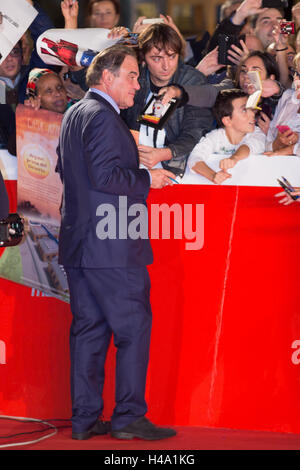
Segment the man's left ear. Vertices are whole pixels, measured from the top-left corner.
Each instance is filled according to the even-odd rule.
[[[271,74],[269,78],[272,80],[275,80],[275,75],[273,74]]]
[[[221,120],[224,126],[224,127],[229,126],[230,126],[231,122],[231,117],[229,116],[224,116]]]

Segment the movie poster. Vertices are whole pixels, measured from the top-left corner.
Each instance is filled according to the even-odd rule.
[[[55,170],[57,160],[56,149],[58,143],[62,114],[55,113],[44,110],[36,111],[19,104],[16,114],[17,136],[18,171],[18,188],[17,193],[18,213],[24,217],[26,235],[20,245],[5,250],[0,260],[0,276],[31,287],[62,300],[68,301],[68,288],[66,276],[62,267],[58,263],[58,239],[60,224],[60,208],[62,193],[62,185],[58,174]]]

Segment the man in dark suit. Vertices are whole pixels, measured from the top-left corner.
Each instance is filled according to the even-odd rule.
[[[116,404],[111,421],[111,436],[121,439],[162,439],[176,434],[172,429],[158,428],[145,418],[147,407],[144,397],[151,327],[151,309],[149,299],[150,284],[146,265],[152,263],[152,252],[148,237],[129,237],[129,225],[133,218],[128,208],[138,205],[146,209],[146,200],[150,187],[159,188],[172,183],[173,174],[163,169],[151,170],[139,169],[137,148],[131,133],[119,115],[119,110],[133,105],[134,96],[139,87],[138,79],[139,71],[135,53],[129,47],[117,45],[99,53],[87,71],[87,83],[90,88],[85,97],[66,112],[62,124],[58,150],[58,170],[64,185],[59,253],[59,262],[65,267],[70,289],[70,301],[73,318],[70,337],[71,361],[72,435],[73,439],[86,439],[95,434],[104,434],[108,432],[106,424],[99,420],[103,407],[102,396],[105,358],[112,334],[117,348],[116,379]]]

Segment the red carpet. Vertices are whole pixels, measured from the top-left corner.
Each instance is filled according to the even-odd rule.
[[[0,420],[0,446],[13,444],[13,447],[0,447],[1,450],[102,450],[102,458],[111,458],[113,451],[124,451],[119,456],[133,450],[156,451],[166,450],[173,451],[187,450],[191,451],[200,450],[300,450],[300,434],[290,434],[236,430],[195,427],[175,427],[179,434],[175,437],[165,440],[148,442],[135,439],[131,441],[123,441],[114,439],[109,436],[98,436],[85,441],[75,441],[71,439],[71,430],[69,422],[53,422],[58,429],[57,434],[40,442],[19,446],[15,444],[40,439],[54,431],[47,429],[45,425],[38,423],[25,423],[5,420]],[[160,455],[154,452],[150,455]]]

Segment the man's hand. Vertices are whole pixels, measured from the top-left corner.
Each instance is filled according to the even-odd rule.
[[[65,20],[65,28],[68,29],[77,29],[77,23],[79,10],[78,1],[76,0],[73,3],[73,0],[62,0],[61,3],[61,10]]]
[[[159,149],[148,146],[140,145],[138,147],[140,164],[141,163],[144,165],[149,169],[153,168],[156,164],[162,161],[170,160],[172,157],[172,153],[170,149],[166,148],[161,148]]]
[[[276,150],[264,152],[263,156],[264,155],[268,157],[279,156],[289,156],[293,155],[293,145],[290,146],[288,146],[280,148]]]
[[[240,42],[242,49],[236,46],[237,45],[232,45],[228,51],[228,57],[232,63],[236,64],[234,65],[239,65],[240,62],[249,54],[249,50],[243,40],[240,40]]]
[[[126,27],[120,26],[115,26],[115,27],[111,29],[107,37],[113,39],[115,39],[128,36],[128,31]]]
[[[164,105],[168,104],[173,98],[180,99],[182,96],[182,90],[178,87],[175,85],[171,85],[162,88],[159,90],[158,97],[162,103]]]
[[[174,183],[171,178],[175,179],[176,175],[175,176],[172,172],[162,169],[152,169],[154,170],[149,170],[151,175],[152,181],[151,186],[149,186],[153,189],[160,189],[164,187],[170,185],[171,187]]]
[[[143,24],[143,20],[147,18],[146,16],[141,16],[139,17],[138,17],[132,29],[132,32],[135,33],[139,34],[146,29],[149,25],[150,24]]]
[[[254,15],[260,14],[266,10],[266,8],[261,8],[262,4],[262,0],[244,0],[243,2],[238,8],[232,18],[232,22],[236,25],[241,25],[247,17]]]
[[[221,171],[216,172],[213,178],[213,182],[216,184],[220,184],[224,182],[227,179],[232,177],[232,175],[227,172],[223,170],[219,170]]]
[[[207,54],[204,57],[198,64],[195,68],[206,76],[207,76],[214,73],[219,70],[219,69],[224,67],[224,65],[218,63],[218,45],[217,47]]]
[[[257,123],[262,132],[266,135],[267,135],[270,125],[271,120],[270,119],[265,113],[261,112],[259,117]]]
[[[24,103],[25,106],[33,109],[37,111],[38,110],[40,109],[41,105],[41,98],[38,96],[34,97],[30,97],[30,98],[25,100]]]
[[[278,136],[279,140],[283,146],[295,145],[298,141],[299,135],[298,137],[298,133],[294,132],[290,131],[292,130],[287,130],[286,132],[282,133],[278,132]]]
[[[285,49],[288,45],[289,42],[287,34],[282,34],[280,29],[280,25],[279,23],[275,25],[273,30],[272,33],[274,40],[276,44],[276,52],[278,52],[277,49]],[[280,51],[283,52],[287,52],[285,51]]]
[[[280,92],[280,88],[276,81],[271,79],[264,79],[266,80],[262,80],[262,97],[270,97],[274,95],[276,95]]]
[[[281,192],[276,194],[275,197],[281,197],[283,198],[278,201],[280,204],[287,205],[288,205],[294,202],[300,202],[300,198],[296,200],[293,199],[284,191]],[[293,193],[293,195],[300,196],[300,188],[294,188],[296,189]]]
[[[219,166],[221,169],[226,171],[227,170],[233,168],[236,164],[237,162],[233,156],[231,156],[231,157],[223,159],[219,162]]]

